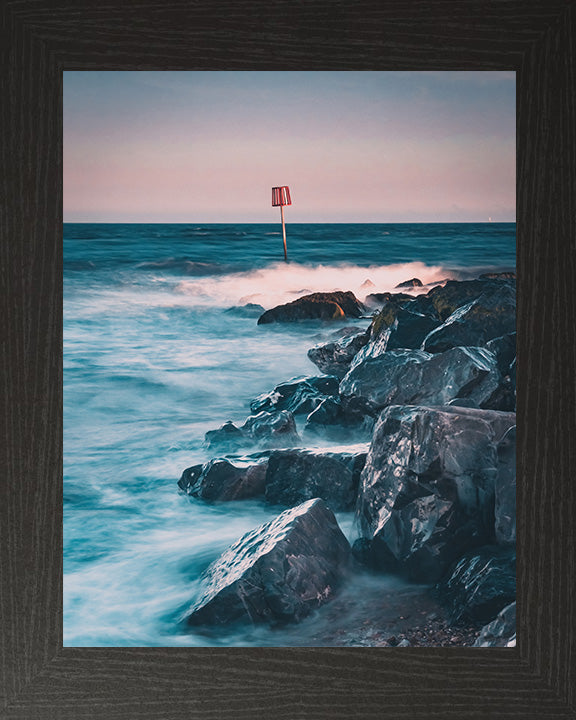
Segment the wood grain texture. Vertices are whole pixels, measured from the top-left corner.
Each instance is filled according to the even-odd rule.
[[[435,718],[576,718],[575,605],[575,449],[576,383],[574,278],[576,270],[576,144],[576,7],[567,0],[445,0],[377,2],[257,2],[158,0],[88,2],[84,0],[19,0],[2,4],[0,48],[2,83],[0,102],[0,246],[2,406],[0,433],[2,456],[0,624],[0,718],[78,720],[91,718],[210,719]],[[62,71],[70,69],[305,69],[506,69],[518,71],[518,421],[519,647],[515,649],[351,648],[186,648],[61,648],[62,536],[62,376],[61,105]]]

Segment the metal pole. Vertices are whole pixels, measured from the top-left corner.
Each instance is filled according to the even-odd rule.
[[[284,251],[285,261],[288,262],[287,253],[286,235],[284,217],[283,205],[281,205],[281,217],[282,223],[283,239]]]

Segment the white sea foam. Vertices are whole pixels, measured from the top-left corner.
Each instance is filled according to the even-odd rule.
[[[195,303],[227,306],[250,303],[258,303],[268,308],[278,304],[289,302],[312,292],[328,292],[338,290],[351,290],[361,301],[368,293],[394,291],[398,284],[415,277],[421,280],[424,285],[440,282],[450,276],[450,272],[441,266],[428,266],[419,262],[366,267],[354,265],[326,266],[305,266],[294,263],[277,263],[266,268],[248,272],[183,280],[175,287],[178,293],[195,299]],[[425,292],[430,288],[402,288],[402,291],[417,294]],[[367,286],[367,279],[373,284]]]

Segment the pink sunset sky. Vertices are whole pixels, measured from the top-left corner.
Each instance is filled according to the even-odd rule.
[[[271,186],[290,186],[293,204],[287,211],[290,222],[472,222],[515,221],[515,72],[353,72],[64,72],[64,221],[75,222],[277,222],[277,208],[271,208]]]

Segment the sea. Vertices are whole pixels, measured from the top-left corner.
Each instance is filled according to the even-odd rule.
[[[323,608],[298,625],[277,629],[257,626],[188,632],[180,620],[200,592],[202,572],[236,539],[282,511],[255,500],[211,504],[183,495],[176,484],[184,469],[214,456],[204,445],[204,434],[230,420],[240,425],[250,413],[250,400],[293,377],[321,374],[307,357],[307,350],[345,325],[369,326],[369,317],[353,321],[257,325],[258,305],[266,309],[315,291],[352,290],[361,301],[368,293],[389,291],[408,279],[419,278],[425,286],[448,279],[467,279],[485,272],[515,270],[516,224],[495,222],[451,224],[287,224],[288,263],[284,259],[280,224],[64,224],[64,646],[312,646],[354,643],[349,629],[358,619],[357,599],[365,592],[378,600],[380,612],[387,596],[392,612],[413,597],[414,588],[393,577],[357,576],[354,587],[343,591],[341,604]],[[357,532],[351,512],[336,515],[343,531],[352,542]]]

